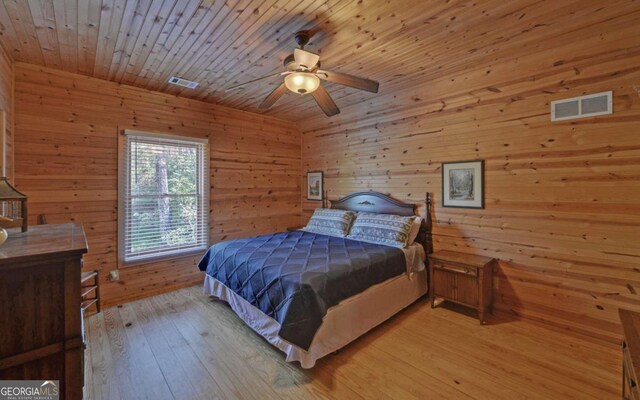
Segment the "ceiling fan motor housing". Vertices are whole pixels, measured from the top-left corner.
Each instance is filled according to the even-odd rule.
[[[310,32],[305,30],[306,31],[300,31],[295,34],[295,39],[296,43],[300,46],[301,49],[303,49],[309,41],[311,36]]]
[[[295,58],[293,54],[291,54],[284,58],[283,64],[286,69],[290,71],[295,71],[300,69],[300,64],[299,66],[296,62],[295,64]],[[314,70],[318,69],[321,65],[320,61],[318,61],[313,69]]]

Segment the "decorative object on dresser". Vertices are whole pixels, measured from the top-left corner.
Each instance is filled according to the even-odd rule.
[[[472,161],[446,162],[442,163],[442,179],[443,207],[472,208],[484,208],[484,160],[474,160]]]
[[[485,316],[492,311],[492,286],[493,270],[498,260],[493,258],[450,251],[438,251],[429,255],[430,267],[430,299],[432,307],[435,307],[435,298],[439,298],[476,309],[481,324],[485,324]]]
[[[7,229],[9,228],[20,227],[22,232],[26,232],[28,230],[27,221],[27,196],[15,189],[8,181],[7,177],[0,177],[0,227]]]
[[[12,229],[8,240],[0,249],[0,380],[59,380],[61,397],[68,400],[81,399],[83,394],[83,339],[81,315],[81,279],[82,257],[87,251],[86,239],[81,223],[33,226],[28,232],[22,233]]]
[[[319,171],[313,171],[311,172],[307,172],[307,200],[314,200],[323,201],[324,197],[323,180],[323,172]]]
[[[619,314],[623,332],[622,353],[622,399],[639,399],[640,395],[638,391],[638,373],[640,370],[640,313],[623,309],[619,309]]]

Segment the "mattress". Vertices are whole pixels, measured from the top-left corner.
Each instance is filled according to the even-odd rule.
[[[427,293],[427,275],[424,266],[425,254],[422,246],[415,244],[403,250],[407,261],[405,273],[370,287],[357,295],[347,298],[328,310],[308,349],[304,349],[279,336],[280,325],[275,319],[267,315],[213,277],[206,274],[204,284],[204,293],[226,302],[247,325],[273,345],[285,353],[287,362],[299,361],[303,368],[312,368],[318,359],[339,349],[388,319]]]
[[[405,273],[407,268],[406,257],[401,249],[385,245],[303,231],[295,231],[270,234],[218,243],[209,249],[199,264],[200,269],[223,284],[280,324],[279,335],[300,347],[308,349],[328,309],[374,285]]]

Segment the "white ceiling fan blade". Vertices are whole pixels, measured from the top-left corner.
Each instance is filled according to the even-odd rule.
[[[320,56],[316,54],[300,49],[295,49],[294,54],[295,62],[302,67],[306,68],[307,70],[311,70],[315,67],[319,60]]]

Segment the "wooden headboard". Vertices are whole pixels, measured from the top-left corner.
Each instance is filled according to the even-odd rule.
[[[410,216],[417,215],[416,210],[416,204],[405,203],[378,192],[368,191],[370,192],[357,192],[346,196],[338,200],[330,200],[331,208],[336,209],[349,210],[359,212],[367,212],[387,214],[392,214],[404,216]],[[431,198],[430,193],[426,193],[425,201],[426,209],[425,214],[427,218],[423,218],[421,226],[416,241],[424,246],[426,254],[430,254],[433,249],[431,234],[432,223],[431,218]]]

